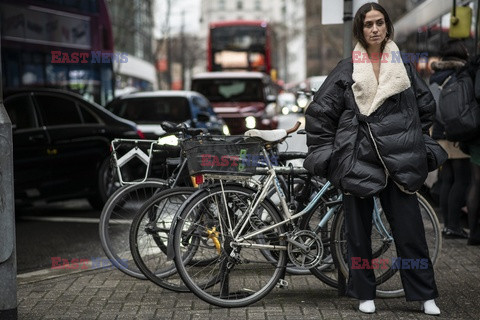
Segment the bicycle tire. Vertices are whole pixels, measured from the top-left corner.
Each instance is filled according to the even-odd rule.
[[[272,245],[270,249],[247,248],[235,249],[231,243],[232,235],[226,232],[227,227],[225,223],[227,219],[235,225],[238,218],[243,216],[251,198],[257,191],[249,188],[226,184],[228,185],[210,187],[197,194],[182,207],[174,228],[173,244],[175,253],[175,263],[178,272],[187,287],[198,297],[204,301],[219,307],[243,307],[258,301],[270,292],[285,273],[287,251],[278,249],[278,246],[286,247],[286,241],[279,236],[285,232],[283,226],[279,226],[265,234],[261,234],[250,240],[249,244],[265,244],[267,240]],[[269,200],[265,199],[247,222],[247,226],[245,232],[255,230],[267,224],[271,224],[282,221],[277,209]],[[195,256],[202,255],[203,259],[213,261],[212,263],[199,267],[185,259],[185,252],[195,252]],[[257,254],[261,251],[275,251],[276,261],[267,260],[264,254]],[[189,243],[198,243],[195,249],[190,248]]]
[[[177,188],[164,190],[154,195],[140,208],[139,213],[135,216],[130,229],[130,248],[133,259],[137,267],[149,280],[163,288],[178,292],[188,292],[188,289],[177,274],[174,262],[167,259],[168,236],[174,217],[178,210],[186,199],[198,189],[191,187],[179,187]]]
[[[137,267],[130,252],[129,241],[129,235],[131,223],[142,203],[155,193],[168,187],[164,180],[156,179],[150,179],[142,183],[122,186],[108,199],[100,215],[99,228],[99,234],[102,247],[106,255],[117,269],[130,276],[140,279],[147,279]]]
[[[303,194],[303,189],[305,186],[305,180],[310,178],[312,182],[310,184],[311,191],[309,192],[310,198],[303,200],[308,202],[313,199],[314,195],[324,186],[323,182],[314,177],[310,177],[303,174],[295,175],[293,182],[294,184],[291,197],[294,197]],[[326,277],[323,272],[324,271],[333,267],[333,260],[330,259],[331,262],[327,266],[325,259],[323,264],[317,267],[318,272],[314,275],[322,281],[330,285],[333,285],[330,278]],[[308,275],[312,273],[310,269],[296,266],[288,261],[286,271],[292,275]],[[271,200],[279,209],[281,212],[281,206],[275,188],[272,188],[267,194],[267,198]],[[311,212],[300,218],[299,224],[300,230],[304,230],[306,227],[305,223],[306,215],[310,217],[317,210],[319,205],[317,205]],[[297,213],[303,208],[305,204],[296,202]],[[284,192],[288,192],[288,183],[283,181]]]
[[[420,209],[424,223],[425,233],[433,266],[438,260],[442,245],[442,241],[440,227],[435,211],[425,199],[421,195],[417,193]],[[335,217],[334,225],[334,229],[332,233],[332,237],[334,258],[344,276],[348,279],[348,265],[346,259],[346,242],[344,238],[344,213],[342,209]],[[389,269],[382,273],[379,278],[376,274],[376,282],[377,286],[376,293],[377,297],[384,298],[393,298],[402,297],[404,293],[401,281],[400,274],[397,269],[392,269],[390,264]],[[391,242],[388,249],[389,254],[384,256],[389,259],[397,256],[395,245]],[[381,217],[385,220],[384,225],[388,225],[384,213]],[[372,244],[373,242],[374,235],[372,235]],[[382,250],[382,254],[387,252]],[[374,232],[374,226],[371,231]],[[380,256],[377,253],[377,258]]]
[[[330,218],[326,225],[321,228],[319,226],[320,221],[322,220],[327,212],[327,209],[324,201],[319,201],[310,211],[300,218],[299,224],[300,230],[309,230],[320,236],[323,244],[324,250],[321,264],[316,267],[309,269],[309,272],[322,282],[334,288],[338,288],[337,271],[334,261],[334,257],[332,253],[331,239],[334,219]]]

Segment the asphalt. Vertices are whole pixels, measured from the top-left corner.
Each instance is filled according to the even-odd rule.
[[[426,319],[435,317],[425,315],[420,311],[418,303],[407,302],[402,298],[376,300],[376,313],[372,315],[365,315],[356,311],[358,301],[345,297],[338,297],[337,291],[328,287],[312,276],[286,276],[290,284],[287,289],[275,289],[261,301],[244,308],[228,309],[214,307],[200,300],[191,293],[176,293],[163,289],[148,281],[132,278],[111,267],[101,269],[71,270],[43,270],[18,276],[18,319],[203,319],[246,319],[250,320],[275,319]],[[442,312],[436,319],[480,319],[480,246],[466,246],[466,240],[444,240],[440,259],[435,267],[436,278],[440,296],[436,301]]]

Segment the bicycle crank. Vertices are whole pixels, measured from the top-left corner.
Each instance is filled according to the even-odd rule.
[[[321,261],[323,254],[324,249],[323,244],[321,238],[317,236],[314,232],[307,230],[301,230],[289,234],[287,238],[288,245],[287,246],[287,250],[290,260],[295,266],[307,269],[310,269],[317,266]]]

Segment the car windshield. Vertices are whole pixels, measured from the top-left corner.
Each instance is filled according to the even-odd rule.
[[[184,97],[148,97],[140,98],[121,99],[114,102],[107,108],[118,116],[128,119],[140,124],[157,124],[163,121],[171,121],[177,123],[183,122],[190,119],[191,117],[188,100]]]
[[[242,102],[263,101],[264,99],[261,79],[202,79],[194,80],[192,84],[192,90],[199,92],[208,98],[211,102],[234,101]]]

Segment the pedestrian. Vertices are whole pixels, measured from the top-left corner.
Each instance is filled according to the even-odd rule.
[[[447,153],[428,135],[435,109],[435,101],[427,86],[410,63],[403,62],[397,45],[392,41],[394,30],[393,25],[385,9],[377,3],[367,3],[359,8],[353,21],[353,34],[357,41],[352,57],[340,61],[315,95],[306,112],[306,124],[308,152],[304,165],[312,174],[328,178],[335,186],[343,191],[343,203],[345,214],[345,230],[350,271],[346,294],[359,300],[359,310],[366,313],[375,313],[374,297],[376,293],[375,276],[372,269],[351,269],[352,258],[372,261],[371,239],[373,203],[373,196],[378,196],[391,227],[398,255],[402,259],[421,259],[428,262],[425,269],[401,269],[400,273],[407,301],[421,301],[420,306],[426,314],[437,315],[441,313],[434,300],[438,295],[432,263],[429,256],[421,214],[415,193],[423,184],[429,172],[439,167],[447,159]]]
[[[480,229],[479,225],[480,219],[480,137],[476,137],[466,143],[460,144],[470,156],[471,180],[469,189],[467,195],[467,206],[469,230],[469,237],[466,245],[480,245]],[[475,95],[478,101],[480,98],[480,86],[477,85],[480,83],[480,54],[471,60],[469,67],[471,76],[475,79]]]
[[[444,229],[441,231],[445,238],[461,238],[465,239],[469,236],[461,226],[461,217],[463,213],[462,209],[466,203],[466,195],[470,182],[470,173],[469,156],[460,150],[458,142],[450,141],[446,140],[445,129],[440,119],[440,113],[437,112],[438,117],[434,121],[432,129],[432,137],[448,152],[448,160],[443,164],[440,172],[441,176],[440,195],[440,207],[444,221]],[[430,78],[431,87],[435,84],[441,88],[456,80],[452,77],[459,77],[461,72],[469,76],[466,66],[468,61],[468,51],[461,40],[450,40],[442,46],[440,51],[441,55],[441,60],[432,63],[432,68],[435,72]],[[437,104],[437,108],[443,107]],[[448,105],[448,107],[457,107]]]
[[[473,245],[477,246],[480,245],[480,229],[479,225],[480,219],[480,141],[477,141],[473,144],[469,145],[469,148],[471,157],[470,159],[471,163],[470,165],[472,174],[471,177],[471,181],[468,193],[467,194],[467,209],[468,213],[469,235],[467,242],[467,245]]]

